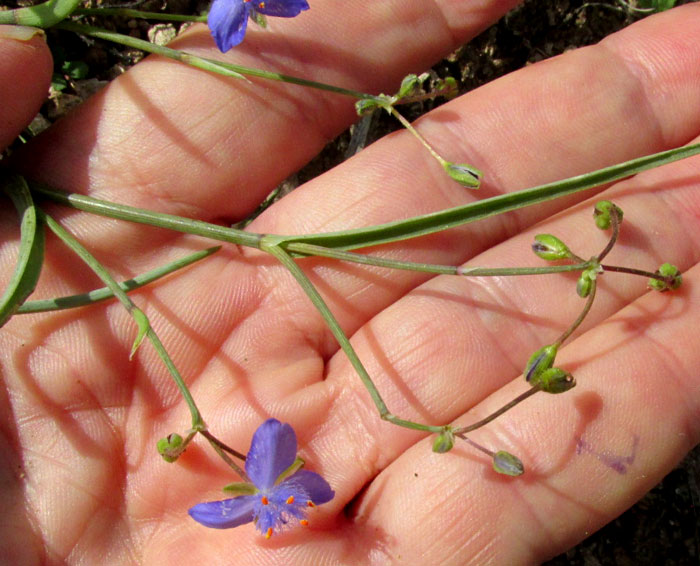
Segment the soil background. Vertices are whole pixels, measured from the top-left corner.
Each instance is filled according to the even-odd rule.
[[[498,23],[433,67],[432,77],[454,76],[461,94],[516,69],[574,48],[594,43],[644,16],[618,1],[609,0],[587,4],[579,0],[527,0]],[[548,561],[546,566],[583,565],[588,566],[609,565],[699,566],[700,559],[700,447],[696,447],[662,482],[627,512],[571,550]],[[60,91],[55,90],[25,136],[31,136],[142,58],[142,53],[131,49],[84,39],[67,33],[49,30],[48,37],[55,55],[57,78],[64,83]],[[268,203],[304,182],[333,167],[353,153],[400,126],[384,113],[376,113],[372,117],[361,121],[328,145],[310,164],[282,184],[271,196]],[[100,20],[92,18],[91,23],[138,37],[164,43],[177,33],[179,24],[154,24],[146,21],[121,18]],[[207,0],[147,0],[143,2],[117,5],[147,11],[163,11],[182,14],[198,14],[207,9]],[[402,112],[412,120],[441,103],[439,99],[402,107]],[[32,0],[5,2],[5,8],[31,4]],[[116,4],[110,0],[94,0],[99,5]],[[76,73],[76,61],[87,64]]]

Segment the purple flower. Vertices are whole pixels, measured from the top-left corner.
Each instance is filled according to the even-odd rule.
[[[208,22],[211,32],[220,51],[225,52],[243,41],[249,17],[255,18],[259,14],[280,17],[295,17],[302,11],[310,8],[306,0],[214,0],[208,15]]]
[[[253,521],[257,529],[269,538],[272,533],[298,521],[303,525],[307,524],[306,515],[308,508],[330,501],[335,495],[329,485],[319,474],[301,469],[302,461],[296,457],[297,441],[295,433],[290,425],[281,423],[275,419],[268,419],[255,431],[245,464],[245,469],[252,482],[232,484],[226,488],[242,495],[229,499],[197,504],[189,510],[190,516],[207,527],[222,529],[236,527]]]

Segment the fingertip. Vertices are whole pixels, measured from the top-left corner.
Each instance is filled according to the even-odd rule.
[[[51,54],[46,43],[43,30],[28,27],[0,25],[0,147],[4,147],[11,142],[32,119],[47,96],[53,66]]]

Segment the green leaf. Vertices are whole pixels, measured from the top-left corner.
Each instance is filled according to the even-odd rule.
[[[3,295],[0,299],[0,326],[4,325],[27,298],[34,290],[38,281],[43,261],[44,251],[44,230],[37,217],[37,213],[26,182],[21,176],[13,174],[5,177],[2,187],[4,192],[11,198],[20,216],[21,237],[18,258],[13,275]]]
[[[586,174],[528,189],[496,196],[462,206],[436,212],[404,220],[347,231],[305,235],[283,236],[275,236],[277,244],[283,248],[290,242],[303,242],[338,249],[349,250],[398,241],[429,234],[510,211],[537,204],[608,183],[700,153],[700,144],[694,144],[635,159]]]

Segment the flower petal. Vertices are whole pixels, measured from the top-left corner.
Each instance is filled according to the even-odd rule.
[[[301,11],[308,10],[309,6],[306,0],[253,0],[254,9],[258,12],[269,16],[282,17],[296,17]]]
[[[282,423],[275,419],[268,419],[257,429],[252,439],[251,446],[246,458],[245,467],[247,474],[258,489],[263,490],[268,490],[273,487],[277,479],[295,460],[297,448],[296,434],[290,425]]]
[[[260,499],[259,495],[248,495],[224,500],[201,503],[189,509],[188,513],[193,519],[207,527],[222,529],[236,527],[252,521],[254,517],[254,507],[256,502]]]
[[[245,34],[250,7],[250,3],[243,0],[214,0],[208,15],[208,26],[219,50],[225,52],[242,42]]]
[[[310,500],[317,505],[325,503],[333,499],[335,494],[326,480],[321,476],[314,472],[302,469],[295,473],[282,483],[280,487],[286,487],[291,484],[307,493]]]

